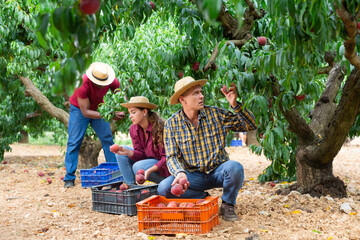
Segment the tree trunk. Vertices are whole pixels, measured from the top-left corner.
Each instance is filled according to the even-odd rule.
[[[297,185],[297,190],[304,194],[309,193],[312,197],[317,197],[329,195],[333,197],[340,198],[347,197],[346,187],[343,181],[333,175],[333,171],[332,162],[320,167],[314,167],[307,164],[308,160],[304,159],[304,154],[302,152],[305,147],[299,146],[296,156]],[[321,162],[321,159],[318,160]]]
[[[23,130],[20,131],[21,135],[21,138],[19,142],[20,143],[29,143],[29,137],[28,132],[27,132]]]
[[[102,147],[100,140],[94,140],[89,137],[85,137],[83,142],[79,151],[79,154],[78,169],[88,169],[94,167],[98,165],[98,160],[99,152],[101,151]]]

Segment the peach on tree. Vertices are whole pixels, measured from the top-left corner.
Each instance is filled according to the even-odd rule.
[[[88,15],[90,15],[96,13],[100,8],[100,1],[98,0],[81,0],[80,3],[80,10],[84,13]]]
[[[257,40],[260,46],[265,46],[267,42],[267,38],[263,36],[259,37],[258,36]]]

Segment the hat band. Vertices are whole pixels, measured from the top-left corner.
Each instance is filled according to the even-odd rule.
[[[92,76],[96,79],[100,81],[106,81],[108,79],[108,75],[106,78],[100,78],[96,77],[92,72]]]

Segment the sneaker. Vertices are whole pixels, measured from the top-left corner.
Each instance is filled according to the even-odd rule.
[[[239,218],[235,211],[235,206],[228,204],[224,202],[221,204],[220,211],[220,216],[226,221],[235,221],[239,220]]]
[[[71,188],[75,186],[74,180],[68,180],[64,181],[65,183],[64,184],[64,188]]]

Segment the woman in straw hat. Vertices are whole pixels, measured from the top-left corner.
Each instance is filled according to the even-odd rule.
[[[87,128],[89,123],[95,131],[101,142],[104,152],[105,157],[107,162],[116,162],[115,155],[108,149],[114,143],[109,123],[102,118],[97,110],[100,103],[103,103],[103,96],[110,90],[115,91],[120,85],[118,80],[116,79],[114,71],[108,64],[97,62],[90,65],[83,77],[83,81],[81,86],[75,90],[73,94],[70,98],[70,113],[68,129],[68,139],[65,160],[65,166],[67,173],[64,178],[64,187],[74,187],[76,178],[75,174],[77,167],[79,150],[83,140]],[[124,118],[124,112],[119,112],[115,114],[114,119],[118,120]]]
[[[130,115],[130,118],[133,123],[130,128],[129,132],[133,143],[133,148],[123,146],[119,146],[119,150],[115,152],[117,161],[125,182],[129,184],[133,184],[136,182],[135,177],[136,172],[141,169],[145,170],[145,179],[158,183],[170,175],[166,163],[166,159],[163,141],[163,137],[164,121],[157,113],[152,111],[157,107],[155,104],[150,103],[146,97],[141,96],[131,97],[130,102],[121,104],[122,106],[127,108]]]

